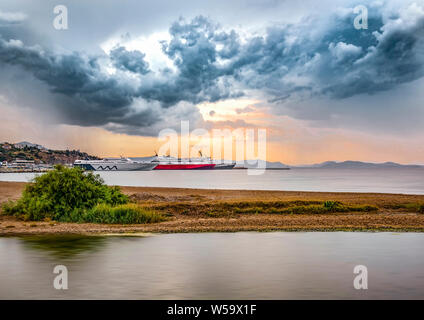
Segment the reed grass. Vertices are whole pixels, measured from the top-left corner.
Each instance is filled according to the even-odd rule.
[[[74,222],[90,222],[95,223],[118,224],[133,224],[156,223],[167,219],[162,215],[146,208],[141,207],[135,204],[126,204],[113,207],[106,204],[99,204],[93,208],[84,212],[83,214],[77,217]]]
[[[384,208],[389,209],[396,210],[400,210],[408,212],[419,213],[420,213],[424,214],[424,203],[412,202],[410,203],[390,204],[384,206]]]
[[[370,205],[353,205],[347,204],[337,201],[313,201],[295,200],[293,201],[250,201],[228,202],[221,202],[185,203],[172,203],[156,205],[151,207],[158,211],[169,215],[173,214],[190,215],[205,215],[214,217],[243,214],[323,214],[349,212],[370,212],[379,210],[378,206]]]

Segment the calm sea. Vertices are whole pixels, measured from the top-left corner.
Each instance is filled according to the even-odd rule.
[[[54,236],[15,238],[0,238],[0,299],[179,299],[424,299],[424,233],[418,233],[286,233],[251,233],[170,234],[141,237],[80,237],[76,236],[60,237]],[[57,290],[53,288],[53,270],[56,265],[65,265],[68,270],[68,290]],[[353,272],[355,265],[364,265],[368,272],[368,290],[356,290],[352,284],[356,276]]]
[[[222,170],[178,171],[148,171],[126,172],[103,172],[99,173],[109,185],[134,186],[165,187],[198,188],[229,189],[272,190],[305,191],[352,192],[404,193],[409,194],[424,194],[424,169],[403,168],[401,169],[304,169],[278,170],[270,170],[261,175],[248,175],[246,170]],[[0,181],[29,181],[35,175],[26,173],[0,173]]]

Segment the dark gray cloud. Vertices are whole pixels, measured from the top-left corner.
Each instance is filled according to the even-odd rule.
[[[241,96],[242,92],[235,90],[232,86],[232,70],[221,66],[217,59],[229,59],[237,54],[236,33],[232,32],[217,31],[219,27],[204,17],[200,16],[187,23],[183,18],[171,25],[169,32],[172,38],[169,42],[162,42],[163,51],[172,60],[177,68],[176,74],[168,70],[165,78],[140,87],[140,93],[145,99],[159,101],[165,106],[173,105],[181,101],[187,101],[195,104],[206,101],[213,102],[229,98],[235,98]],[[224,48],[220,50],[216,49],[220,44]]]
[[[303,96],[326,95],[338,99],[345,98],[360,94],[370,94],[390,89],[402,83],[410,82],[423,76],[423,68],[424,58],[422,49],[424,41],[423,29],[424,17],[423,11],[412,9],[398,17],[383,22],[382,12],[378,10],[370,11],[370,28],[366,30],[355,30],[352,21],[355,15],[342,16],[334,15],[327,23],[326,28],[319,30],[320,22],[314,21],[301,25],[277,26],[269,28],[265,36],[249,40],[241,55],[233,65],[248,74],[243,79],[249,87],[266,91],[272,100],[286,99],[291,95],[301,94]]]
[[[424,10],[413,0],[399,7],[371,6],[369,14],[369,30],[356,30],[353,25],[353,6],[337,11],[323,20],[321,16],[312,16],[292,24],[275,24],[255,34],[224,28],[205,16],[198,16],[190,20],[180,19],[172,24],[169,29],[170,40],[162,42],[162,51],[173,63],[175,68],[150,69],[145,53],[136,50],[128,51],[122,44],[116,47],[108,54],[85,54],[82,50],[65,53],[39,46],[27,44],[9,34],[0,39],[0,63],[23,70],[45,85],[54,97],[54,107],[63,115],[62,122],[88,126],[103,126],[109,130],[134,134],[155,134],[160,124],[168,124],[170,110],[181,115],[171,119],[189,117],[201,121],[197,109],[192,106],[201,102],[211,102],[248,95],[260,96],[276,107],[296,108],[293,102],[320,97],[339,100],[365,94],[373,94],[389,90],[422,77],[424,61]],[[192,108],[175,108],[188,103]],[[107,69],[110,65],[117,69],[113,72]],[[297,117],[304,117],[303,113],[298,112]],[[327,115],[335,111],[327,109]]]
[[[143,75],[149,73],[149,65],[144,59],[146,55],[138,51],[128,51],[123,47],[118,47],[111,50],[110,54],[110,58],[112,59],[114,66],[122,70],[126,70],[134,73],[138,73]]]
[[[412,4],[404,7],[394,16],[386,19],[383,15],[385,7],[372,7],[369,12],[369,30],[356,30],[353,25],[353,7],[341,13],[334,14],[324,23],[315,17],[301,23],[269,27],[263,35],[251,37],[241,41],[240,37],[234,30],[222,31],[218,25],[203,17],[198,17],[189,22],[181,19],[170,27],[171,40],[163,44],[164,51],[174,62],[178,69],[178,74],[174,83],[170,82],[163,84],[171,96],[167,98],[161,98],[157,93],[150,95],[152,99],[172,104],[180,100],[190,101],[194,103],[204,100],[215,101],[233,96],[235,87],[243,89],[236,94],[242,96],[244,90],[255,89],[265,93],[270,101],[280,102],[299,94],[302,98],[324,95],[337,99],[342,99],[361,94],[370,94],[391,89],[400,84],[410,82],[423,76],[424,12],[421,7]],[[222,81],[225,85],[219,86]]]
[[[79,53],[74,53],[63,55],[57,55],[37,47],[27,47],[18,40],[12,40],[6,41],[0,38],[0,61],[5,64],[17,66],[28,72],[37,79],[45,83],[54,94],[58,94],[63,102],[57,105],[74,118],[89,121],[103,114],[107,118],[119,114],[125,114],[133,100],[135,91],[130,86],[122,84],[115,78],[109,76],[101,70],[98,59],[85,56]]]
[[[337,98],[344,98],[364,93],[370,94],[391,89],[403,83],[407,83],[420,78],[424,75],[424,12],[417,11],[411,8],[409,12],[404,13],[395,19],[387,21],[379,30],[373,33],[376,43],[367,45],[355,46],[340,42],[335,46],[332,42],[330,46],[330,53],[333,60],[329,70],[334,80],[321,90]]]
[[[92,57],[77,53],[64,54],[60,55],[44,50],[39,47],[27,47],[17,40],[6,41],[0,38],[0,62],[9,65],[16,66],[19,70],[29,72],[32,77],[45,84],[53,95],[52,106],[59,115],[62,123],[86,126],[107,126],[111,123],[121,127],[128,126],[130,133],[135,134],[133,127],[144,128],[161,120],[161,114],[151,108],[137,108],[137,99],[139,95],[136,88],[126,78],[115,75],[109,75],[100,65],[105,57]],[[29,78],[22,81],[34,81]]]

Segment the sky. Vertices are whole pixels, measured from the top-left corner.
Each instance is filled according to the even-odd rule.
[[[267,129],[267,160],[293,164],[305,164],[331,160],[354,160],[378,162],[424,163],[423,129],[424,121],[424,0],[383,0],[361,1],[342,0],[302,1],[280,0],[188,1],[158,0],[153,2],[129,0],[53,1],[1,0],[0,8],[0,141],[29,141],[58,149],[78,149],[100,156],[151,156],[161,145],[157,135],[164,129],[179,130],[181,121],[189,121],[190,129]],[[67,29],[56,29],[53,23],[58,14],[54,9],[59,4],[67,8]],[[365,29],[363,11],[365,7],[367,13]],[[357,28],[358,20],[363,28]]]

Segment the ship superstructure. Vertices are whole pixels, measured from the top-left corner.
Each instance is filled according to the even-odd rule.
[[[233,169],[236,163],[233,162],[214,160],[209,157],[203,157],[201,152],[199,151],[200,157],[196,158],[179,158],[168,156],[157,156],[157,155],[153,158],[152,162],[158,164],[154,170],[200,170],[223,169]]]

